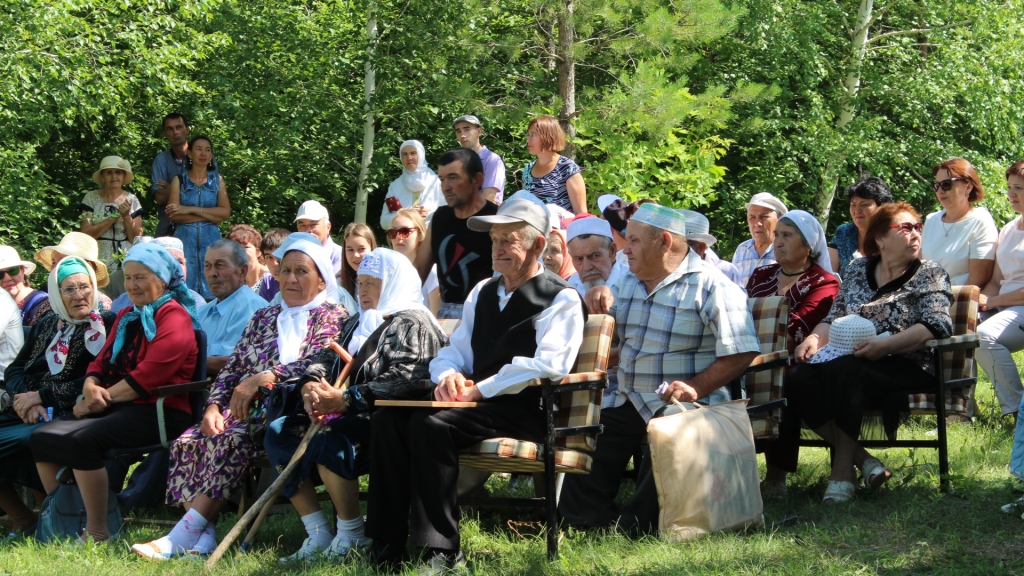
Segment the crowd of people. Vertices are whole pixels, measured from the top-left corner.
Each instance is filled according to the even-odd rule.
[[[657,530],[658,498],[649,458],[642,458],[633,495],[619,508],[615,502],[627,463],[644,448],[647,422],[680,410],[674,402],[712,404],[731,400],[730,385],[761,350],[746,299],[780,295],[789,302],[788,345],[792,360],[784,387],[788,401],[778,439],[764,443],[768,471],[761,488],[766,497],[786,493],[786,475],[796,470],[801,426],[812,429],[834,448],[825,504],[851,500],[858,482],[878,489],[893,473],[858,443],[865,413],[879,410],[890,433],[907,410],[907,390],[924,386],[937,370],[924,343],[951,335],[951,285],[975,285],[981,290],[980,365],[992,379],[1003,414],[1018,414],[1024,390],[1011,354],[1024,348],[1024,220],[1019,216],[1000,231],[980,202],[985,194],[974,167],[960,157],[935,165],[933,188],[943,209],[924,218],[876,177],[865,177],[845,189],[852,221],[837,228],[831,242],[814,216],[762,191],[745,204],[750,235],[728,262],[716,255],[712,224],[701,213],[603,194],[590,214],[582,169],[561,152],[566,138],[554,117],[536,117],[527,128],[527,148],[537,159],[522,170],[523,189],[505,198],[506,169],[501,157],[481,144],[482,122],[469,114],[452,124],[459,146],[443,153],[432,170],[422,143],[409,139],[398,148],[403,172],[390,186],[379,219],[389,247],[377,246],[377,233],[366,224],[349,223],[334,242],[329,209],[314,199],[297,207],[294,232],[235,223],[223,239],[220,225],[232,216],[228,189],[208,137],[191,135],[184,116],[170,113],[162,122],[169,147],[153,160],[151,193],[159,208],[155,237],[144,236],[141,203],[123,187],[133,181],[130,163],[116,156],[104,157],[92,179],[101,187],[84,195],[80,227],[26,261],[10,246],[0,246],[0,359],[5,391],[0,423],[0,504],[15,534],[30,534],[37,517],[15,490],[25,485],[40,499],[57,485],[60,468],[73,470],[89,519],[78,540],[107,541],[108,488],[128,492],[104,455],[110,450],[154,445],[164,425],[171,450],[147,457],[132,479],[185,514],[166,536],[131,547],[140,556],[158,561],[213,552],[217,517],[254,460],[264,455],[284,467],[312,422],[322,424],[285,489],[309,537],[284,562],[340,557],[361,548],[380,566],[395,567],[415,556],[437,571],[463,563],[458,520],[459,451],[488,438],[507,436],[540,442],[544,424],[535,378],[562,378],[573,369],[588,313],[613,315],[615,342],[591,473],[565,479],[558,508],[566,525],[619,528],[642,535]],[[156,388],[192,381],[199,355],[197,331],[205,333],[206,371],[215,379],[203,414],[193,414],[185,393],[167,397],[158,426]],[[420,409],[375,406],[377,400],[487,401],[472,408]],[[1005,170],[1012,210],[1024,211],[1024,160]],[[1010,472],[1024,481],[1024,424],[1018,422]],[[332,386],[344,364],[331,342],[352,354],[351,385],[343,391]],[[333,522],[319,506],[314,488],[322,482],[335,507]],[[267,408],[272,395],[289,396],[296,409],[283,415]],[[365,527],[358,500],[358,478],[370,474]],[[46,290],[31,288],[36,261],[49,271]],[[460,320],[450,337],[441,329],[440,319]]]

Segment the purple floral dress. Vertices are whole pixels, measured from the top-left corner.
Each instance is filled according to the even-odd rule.
[[[263,446],[252,441],[248,424],[231,417],[229,409],[231,397],[235,387],[249,377],[263,371],[272,371],[280,381],[303,375],[313,353],[326,346],[336,338],[348,314],[341,305],[325,303],[309,313],[307,334],[300,348],[300,359],[292,363],[280,366],[277,342],[277,317],[281,310],[281,305],[269,306],[257,311],[251,319],[223,370],[219,374],[208,402],[219,406],[226,417],[224,433],[209,437],[203,435],[198,425],[189,429],[171,445],[167,500],[171,504],[191,501],[201,493],[213,499],[224,499],[239,485],[249,461],[263,454]]]

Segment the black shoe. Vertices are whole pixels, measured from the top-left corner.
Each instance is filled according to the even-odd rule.
[[[418,576],[430,576],[446,574],[460,573],[464,571],[466,567],[466,560],[461,550],[453,552],[436,549],[427,555],[425,562],[421,565],[417,571]]]
[[[404,547],[394,544],[379,543],[374,541],[367,553],[367,562],[375,567],[378,571],[389,574],[401,572],[403,564],[409,560],[409,558]]]

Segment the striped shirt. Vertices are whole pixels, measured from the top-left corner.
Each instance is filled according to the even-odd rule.
[[[760,351],[759,342],[744,292],[715,268],[706,264],[691,250],[679,267],[648,294],[645,285],[631,272],[625,273],[616,287],[617,297],[610,312],[615,318],[617,335],[622,343],[618,373],[618,395],[614,406],[622,406],[628,399],[647,422],[666,404],[655,392],[662,382],[685,381],[702,372],[719,357]],[[711,404],[731,399],[729,389],[725,385],[698,401]]]
[[[741,276],[741,286],[746,286],[748,280],[756,268],[776,263],[774,257],[774,246],[772,243],[763,255],[758,254],[753,239],[749,239],[737,246],[732,259],[732,264],[738,269]]]

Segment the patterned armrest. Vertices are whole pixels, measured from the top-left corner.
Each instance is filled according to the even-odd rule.
[[[933,339],[926,342],[926,348],[941,348],[945,350],[949,350],[967,348],[975,348],[979,346],[980,339],[975,332],[970,334],[956,335],[943,339]]]

